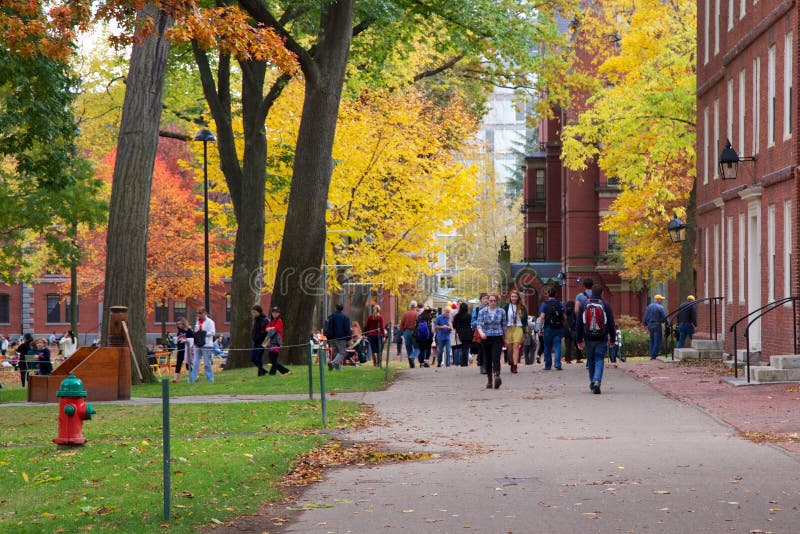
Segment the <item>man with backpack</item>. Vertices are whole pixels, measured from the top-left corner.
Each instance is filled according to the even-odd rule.
[[[566,319],[564,304],[559,300],[555,298],[556,291],[555,287],[549,287],[545,289],[548,299],[540,306],[540,316],[543,329],[542,335],[544,346],[544,370],[549,370],[553,367],[553,363],[556,370],[562,370],[561,357],[561,344],[564,333],[564,326]],[[553,360],[553,352],[555,352],[555,363]]]
[[[352,328],[350,319],[343,311],[343,304],[336,304],[336,311],[327,318],[325,332],[329,344],[333,349],[334,356],[333,361],[328,363],[329,370],[340,370],[342,362],[346,356],[348,343],[352,335]]]
[[[609,344],[614,345],[616,336],[616,327],[611,307],[601,299],[603,287],[593,287],[591,296],[579,309],[576,324],[576,339],[578,347],[582,349],[587,361],[587,368],[590,380],[590,390],[595,394],[601,394],[601,385],[604,368],[604,360]]]

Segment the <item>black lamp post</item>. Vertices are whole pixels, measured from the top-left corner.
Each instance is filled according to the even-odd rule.
[[[687,225],[675,213],[673,218],[668,225],[667,229],[673,242],[677,243],[685,241],[686,236],[686,231]]]
[[[204,302],[207,313],[211,314],[210,303],[210,286],[209,253],[209,225],[208,202],[208,184],[207,155],[207,142],[216,142],[216,138],[213,132],[207,129],[201,129],[194,135],[194,141],[202,141],[204,148],[203,156],[204,168],[204,254],[205,282],[204,289],[205,293]]]
[[[726,144],[720,156],[719,167],[720,175],[723,180],[732,180],[737,178],[740,161],[756,161],[756,156],[739,156],[732,146],[729,140],[726,139]]]

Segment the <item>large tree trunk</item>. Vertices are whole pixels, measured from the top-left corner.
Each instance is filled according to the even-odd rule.
[[[123,305],[128,307],[129,332],[136,357],[147,381],[155,380],[146,363],[145,344],[147,306],[146,299],[146,260],[149,207],[152,175],[156,153],[169,42],[163,36],[172,23],[171,18],[155,6],[148,3],[138,14],[138,18],[149,17],[154,20],[153,33],[133,45],[117,146],[118,151],[114,169],[107,236],[107,254],[105,280],[104,307],[106,311],[113,305]],[[107,342],[107,329],[104,325],[102,336],[103,344]],[[139,381],[135,373],[132,381]]]
[[[282,307],[288,358],[290,363],[301,364],[307,361],[307,343],[311,336],[314,309],[321,286],[321,266],[326,236],[326,207],[333,166],[332,151],[345,72],[352,34],[353,12],[353,0],[341,0],[330,4],[323,20],[324,33],[313,70],[304,64],[303,69],[306,79],[304,104],[298,135],[289,201],[280,257],[274,285],[273,301]]]

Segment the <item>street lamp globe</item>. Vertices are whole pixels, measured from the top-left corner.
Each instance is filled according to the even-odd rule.
[[[673,218],[668,225],[668,231],[671,238],[673,242],[677,243],[685,241],[686,235],[686,231],[687,225],[675,213]]]

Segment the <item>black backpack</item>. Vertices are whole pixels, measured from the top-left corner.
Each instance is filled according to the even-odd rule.
[[[563,308],[560,301],[556,300],[550,300],[546,302],[544,323],[547,328],[563,328]]]

